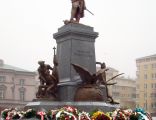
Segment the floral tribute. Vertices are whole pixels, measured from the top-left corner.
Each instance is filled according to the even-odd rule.
[[[135,110],[127,109],[117,109],[111,112],[104,112],[100,110],[97,110],[90,113],[83,111],[81,111],[74,107],[70,106],[66,106],[59,109],[51,110],[50,110],[46,112],[44,111],[36,111],[32,109],[29,109],[25,111],[21,111],[17,109],[6,109],[1,112],[2,119],[5,120],[19,120],[32,118],[31,120],[34,118],[36,119],[43,120],[152,120],[152,119],[149,113],[145,112],[142,108],[136,108]]]
[[[111,120],[111,116],[110,118],[109,114],[106,113],[106,115],[103,111],[97,110],[99,111],[96,111],[92,113],[91,120]]]

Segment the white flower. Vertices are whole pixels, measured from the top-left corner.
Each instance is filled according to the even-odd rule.
[[[89,113],[83,111],[77,115],[79,116],[78,119],[79,120],[81,120],[81,116],[83,116],[87,117],[88,120],[91,120],[89,116]]]
[[[27,112],[31,112],[32,110],[33,109],[28,109]]]
[[[21,114],[17,114],[21,117],[20,118],[24,117],[24,115],[20,113]]]
[[[78,119],[74,116],[76,115],[73,115],[73,114],[66,111],[59,111],[56,115],[56,120],[60,117],[61,113],[65,113],[66,114],[70,116],[68,117],[73,117],[75,119],[73,120],[77,120]]]

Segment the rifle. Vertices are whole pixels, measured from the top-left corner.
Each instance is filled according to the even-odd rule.
[[[89,12],[90,14],[94,15],[91,11],[86,8],[85,10]]]

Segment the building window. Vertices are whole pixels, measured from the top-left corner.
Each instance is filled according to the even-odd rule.
[[[156,63],[154,64],[150,64],[152,65],[152,69],[156,69]]]
[[[140,70],[140,66],[138,64],[137,69],[139,72]]]
[[[151,104],[151,108],[154,108],[154,104],[152,102]]]
[[[12,77],[12,83],[14,83],[14,77]]]
[[[156,73],[152,73],[152,79],[155,80],[156,78]]]
[[[153,98],[154,94],[155,93],[151,93],[151,98]]]
[[[136,93],[136,88],[132,88],[131,91],[134,91],[132,92]]]
[[[144,65],[144,70],[147,70],[148,69],[148,65]]]
[[[156,103],[151,103],[151,108],[156,108]]]
[[[24,91],[20,91],[20,101],[24,101],[25,96],[25,92]]]
[[[0,91],[0,99],[4,99],[4,90],[2,88]]]
[[[144,88],[147,89],[147,84],[144,84]]]
[[[148,98],[147,97],[147,93],[144,93],[144,99]]]
[[[5,99],[5,94],[7,87],[4,85],[0,85],[0,99]]]
[[[151,88],[153,89],[154,88],[154,84],[152,82],[151,84]]]
[[[20,85],[22,85],[23,87],[25,80],[24,79],[20,79]]]
[[[144,74],[144,80],[147,80],[148,78],[147,74]]]
[[[136,98],[136,94],[132,94],[131,98],[132,96],[132,98]]]
[[[6,77],[4,76],[0,76],[0,82],[4,82],[6,79]]]
[[[144,107],[146,111],[147,109],[147,103],[144,103]]]
[[[156,93],[151,93],[151,98],[155,98],[154,99],[156,98]]]
[[[113,92],[113,96],[118,97],[120,96],[120,93],[118,92]]]
[[[150,58],[146,58],[146,62],[149,62],[150,60]]]
[[[22,88],[19,88],[19,97],[20,101],[24,101],[25,99],[25,95],[26,89],[24,87],[20,87]]]

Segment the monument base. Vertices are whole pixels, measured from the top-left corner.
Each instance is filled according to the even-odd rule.
[[[89,112],[99,109],[97,110],[101,110],[105,112],[109,112],[114,110],[120,107],[120,105],[114,105],[102,102],[89,102],[91,101],[87,102],[57,102],[53,101],[55,102],[45,101],[40,101],[36,102],[32,102],[28,103],[25,107],[25,109],[30,109],[41,110],[45,110],[43,109],[48,110],[56,109],[66,106],[71,106],[75,107],[80,110],[88,112]]]

